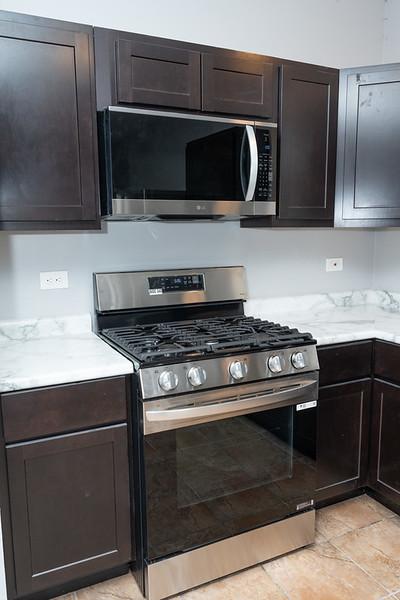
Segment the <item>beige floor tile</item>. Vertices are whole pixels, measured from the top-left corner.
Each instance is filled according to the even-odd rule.
[[[350,557],[390,591],[398,591],[400,587],[400,517],[395,517],[374,524],[359,530],[348,533],[333,540],[333,544],[340,549]]]
[[[319,510],[317,514],[317,530],[329,540],[335,537],[356,529],[362,528],[385,519],[394,517],[394,513],[368,496],[364,495],[359,497],[338,503]]]
[[[213,583],[191,591],[179,596],[179,600],[287,600],[287,597],[278,587],[261,567],[256,567],[231,576]]]
[[[56,598],[55,600],[76,600],[76,595],[75,593],[71,593],[71,594],[64,595]]]
[[[329,543],[325,543],[295,552],[279,559],[266,563],[263,567],[273,580],[286,594],[290,600],[377,600],[381,598],[387,593],[385,589],[375,581],[341,552]]]
[[[112,579],[102,583],[80,590],[76,594],[76,600],[142,600],[142,596],[138,588],[132,575],[130,574],[124,576]]]

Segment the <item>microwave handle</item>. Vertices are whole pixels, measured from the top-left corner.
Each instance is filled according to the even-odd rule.
[[[250,168],[249,181],[247,191],[245,195],[245,201],[247,202],[252,201],[254,196],[256,185],[258,173],[258,150],[256,137],[254,127],[250,125],[246,125],[245,129],[248,140],[250,152]]]

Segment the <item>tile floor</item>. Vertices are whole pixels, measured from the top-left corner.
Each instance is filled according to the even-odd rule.
[[[178,596],[176,600],[379,600],[383,599],[400,600],[400,517],[396,515],[366,495],[319,510],[317,514],[317,537],[314,545]],[[62,597],[57,600],[143,600],[131,576],[127,575]]]

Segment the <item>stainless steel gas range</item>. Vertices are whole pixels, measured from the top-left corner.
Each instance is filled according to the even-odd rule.
[[[314,539],[314,498],[316,483],[316,410],[318,394],[318,363],[315,341],[310,334],[277,324],[244,316],[244,302],[247,294],[243,267],[227,267],[143,272],[99,273],[94,274],[95,298],[99,335],[132,360],[135,366],[132,401],[133,449],[137,558],[136,575],[144,594],[151,600],[159,600],[311,543]]]

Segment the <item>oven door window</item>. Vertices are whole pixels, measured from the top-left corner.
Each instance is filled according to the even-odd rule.
[[[178,552],[186,551],[287,517],[310,507],[314,498],[316,477],[315,456],[315,408],[296,412],[296,407],[290,406],[277,409],[149,435],[144,438],[144,454],[147,519],[147,559],[153,560]]]
[[[133,199],[227,201],[243,201],[247,190],[250,170],[249,153],[249,144],[244,125],[197,119],[156,116],[152,115],[110,112],[110,124],[111,154],[113,198]]]

